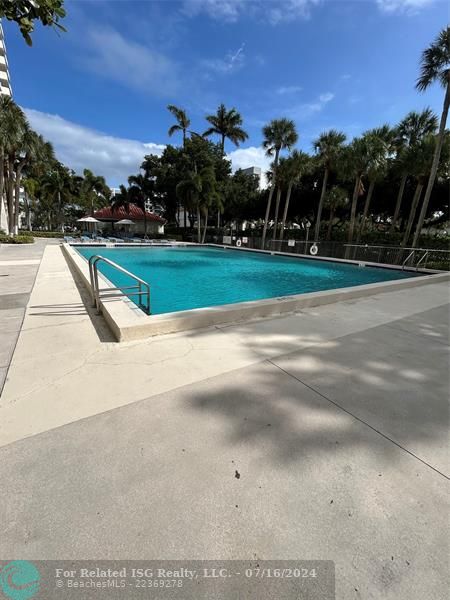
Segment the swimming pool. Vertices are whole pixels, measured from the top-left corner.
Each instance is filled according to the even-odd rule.
[[[94,255],[100,255],[113,261],[150,284],[151,292],[151,314],[159,314],[280,297],[415,277],[416,273],[373,267],[361,267],[351,264],[266,254],[204,246],[175,246],[171,247],[133,248],[76,247],[77,251],[86,259]],[[107,264],[99,263],[99,269],[116,287],[130,285],[130,279]],[[137,297],[130,298],[137,303]]]

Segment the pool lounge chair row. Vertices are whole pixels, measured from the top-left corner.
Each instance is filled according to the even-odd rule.
[[[80,238],[75,238],[71,236],[64,236],[64,243],[96,243],[103,244],[107,243],[122,244],[128,244],[132,243],[135,244],[158,245],[172,244],[177,240],[159,239],[126,238],[106,237],[99,236],[91,237],[82,235]]]

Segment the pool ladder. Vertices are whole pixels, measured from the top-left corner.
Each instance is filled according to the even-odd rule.
[[[139,307],[147,314],[151,314],[150,307],[150,287],[148,283],[133,274],[114,262],[100,255],[95,255],[89,258],[89,266],[90,280],[94,301],[94,305],[99,313],[101,312],[100,297],[100,292],[113,292],[102,295],[102,299],[109,298],[124,296],[139,296]],[[103,262],[128,276],[137,283],[131,286],[99,288],[98,265],[99,262]],[[142,303],[141,299],[145,300]]]
[[[402,270],[404,270],[408,263],[410,259],[414,257],[415,253],[419,251],[423,251],[420,249],[413,249],[408,255],[402,264]],[[428,257],[429,252],[427,249],[415,265],[415,267],[416,271],[417,271],[421,263]],[[414,268],[414,265],[411,266]]]

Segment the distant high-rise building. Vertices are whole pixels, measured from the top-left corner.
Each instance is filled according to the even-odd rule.
[[[9,73],[8,62],[6,53],[6,49],[3,30],[1,23],[0,24],[0,93],[5,95],[12,96],[12,91]]]
[[[248,175],[251,175],[261,177],[262,171],[260,167],[257,167],[253,166],[248,168],[242,169],[242,172]]]
[[[6,53],[6,49],[3,30],[0,21],[0,95],[12,96],[12,92],[9,73],[8,64]],[[7,217],[6,208],[4,202],[4,198],[0,198],[0,230],[7,231]]]

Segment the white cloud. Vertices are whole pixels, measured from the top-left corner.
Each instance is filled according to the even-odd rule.
[[[276,91],[277,94],[282,95],[297,93],[301,91],[303,87],[294,85],[292,86],[283,86],[279,87]]]
[[[434,0],[376,0],[378,6],[382,12],[390,14],[415,14],[422,8],[434,2]]]
[[[318,98],[314,102],[300,104],[289,109],[286,112],[291,118],[301,120],[309,117],[317,113],[322,111],[328,103],[334,99],[335,95],[330,92],[320,94]]]
[[[144,156],[151,153],[160,155],[164,149],[164,145],[150,142],[146,143],[135,140],[114,137],[66,120],[59,116],[41,112],[36,110],[25,108],[25,112],[33,128],[47,139],[52,142],[58,159],[78,173],[82,172],[84,168],[88,168],[98,175],[103,175],[111,186],[116,186],[120,183],[125,183],[129,175],[137,173]]]
[[[111,28],[97,28],[88,31],[86,38],[89,55],[87,59],[83,61],[85,67],[96,73],[126,86],[159,96],[171,96],[179,89],[178,65],[168,57],[139,43],[126,39],[119,33]]]
[[[244,49],[245,45],[244,43],[235,51],[231,51],[222,59],[203,59],[200,64],[205,68],[218,73],[225,74],[229,74],[238,70],[244,65],[245,59]]]
[[[196,16],[203,13],[216,20],[227,22],[236,22],[241,16],[248,15],[256,15],[260,18],[274,25],[284,22],[289,22],[300,19],[305,19],[309,18],[312,8],[323,0],[288,0],[278,1],[256,0],[184,0],[183,8],[183,12],[189,16]]]
[[[152,142],[145,142],[124,138],[115,137],[78,124],[65,119],[59,116],[42,112],[28,108],[23,108],[33,128],[54,144],[57,158],[66,165],[81,174],[84,168],[89,168],[96,174],[104,176],[109,184],[114,187],[126,182],[129,175],[137,173],[145,155],[150,154],[161,155],[166,145]],[[228,159],[232,161],[233,170],[254,166],[261,167],[263,174],[260,182],[264,186],[266,182],[264,173],[269,169],[272,158],[265,156],[265,150],[261,147],[238,148],[227,155]]]
[[[260,186],[264,188],[267,184],[265,173],[270,167],[273,158],[267,156],[265,150],[261,147],[256,147],[252,146],[247,148],[240,148],[233,151],[228,154],[227,157],[232,163],[233,171],[250,167],[260,167],[262,171]]]

